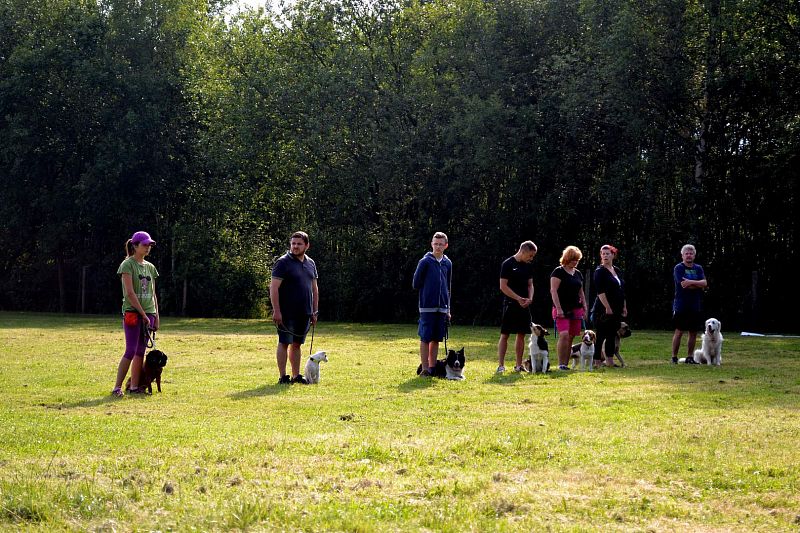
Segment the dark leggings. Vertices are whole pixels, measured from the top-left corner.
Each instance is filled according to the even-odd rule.
[[[616,334],[621,324],[621,316],[614,314],[611,315],[605,315],[597,320],[596,331],[596,342],[595,359],[602,359],[601,352],[605,341],[605,356],[608,358],[614,358]]]

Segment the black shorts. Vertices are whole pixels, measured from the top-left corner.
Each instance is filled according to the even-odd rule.
[[[676,311],[673,315],[673,325],[674,329],[687,332],[699,332],[704,330],[704,317],[700,311]]]
[[[501,323],[501,334],[508,334],[517,333],[522,334],[531,334],[531,315],[529,309],[523,309],[517,302],[510,302],[506,300],[503,304],[503,311]]]

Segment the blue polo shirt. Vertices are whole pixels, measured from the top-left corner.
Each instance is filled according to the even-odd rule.
[[[300,261],[288,252],[278,259],[272,269],[272,278],[281,280],[282,282],[279,288],[279,302],[281,313],[286,317],[302,318],[311,316],[312,312],[313,299],[312,286],[313,280],[318,279],[318,272],[314,261],[307,254],[304,261]]]

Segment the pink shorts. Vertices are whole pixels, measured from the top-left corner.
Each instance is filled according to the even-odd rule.
[[[552,316],[555,320],[556,328],[558,332],[568,331],[570,337],[575,337],[581,335],[584,315],[584,308],[578,308],[573,310],[573,318],[556,318],[556,308],[552,307]]]

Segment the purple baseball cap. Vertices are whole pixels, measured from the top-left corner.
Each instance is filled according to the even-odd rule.
[[[139,232],[134,233],[130,240],[134,244],[155,244],[155,242],[147,232],[141,231],[137,231]]]

